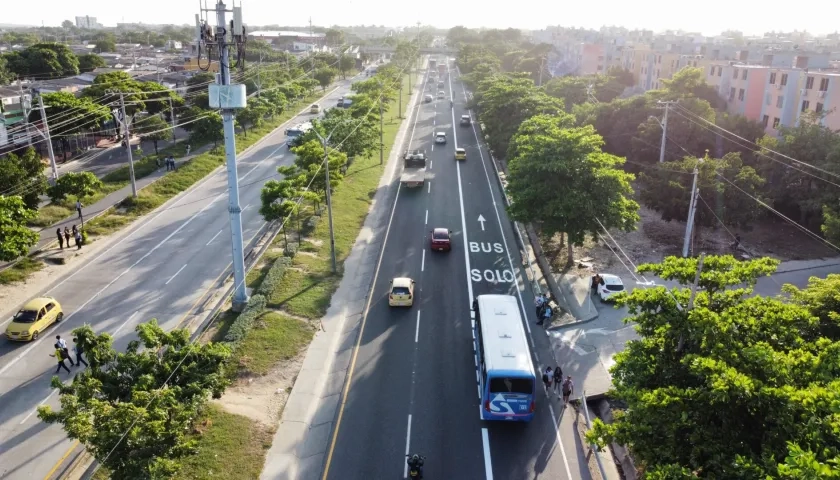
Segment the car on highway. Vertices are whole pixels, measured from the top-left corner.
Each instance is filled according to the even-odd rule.
[[[471,125],[471,117],[467,114],[465,114],[460,117],[460,125],[463,126],[467,126]]]
[[[599,274],[603,282],[597,285],[597,291],[601,300],[605,302],[609,301],[612,297],[626,290],[620,277],[612,274]]]
[[[437,132],[435,135],[435,143],[440,144],[446,144],[447,139],[446,138],[446,133],[444,132]]]
[[[64,316],[63,311],[58,301],[51,297],[41,297],[30,300],[15,315],[6,329],[6,337],[11,340],[20,341],[30,341],[35,340],[50,326],[54,323],[60,322]]]
[[[446,95],[444,91],[443,92],[442,90],[437,93],[437,98],[440,99],[445,99]]]
[[[439,89],[440,88],[444,88],[445,85],[443,81],[439,81],[437,85]]]
[[[451,251],[451,231],[445,228],[435,228],[430,233],[430,248],[434,251]]]
[[[312,104],[310,108],[310,113],[313,114],[319,114],[321,110],[320,105],[318,104]]]
[[[431,103],[433,100],[433,96],[429,94],[428,94],[424,96],[424,102],[427,103]]]
[[[456,148],[455,153],[455,159],[458,160],[466,160],[466,152],[464,148]]]
[[[407,277],[397,277],[390,281],[389,302],[389,306],[396,307],[400,306],[409,307],[413,305],[415,281]]]

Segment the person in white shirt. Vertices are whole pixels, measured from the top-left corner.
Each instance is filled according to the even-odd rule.
[[[565,378],[562,384],[562,390],[564,405],[565,406],[568,404],[569,398],[572,393],[574,389],[574,384],[570,375]]]

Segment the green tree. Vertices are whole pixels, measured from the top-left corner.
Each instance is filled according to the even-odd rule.
[[[296,219],[300,211],[300,205],[305,192],[306,178],[304,174],[285,178],[281,180],[270,180],[266,182],[261,191],[261,202],[260,213],[267,222],[281,220],[281,228],[284,238],[284,245],[288,246],[287,230],[290,219]]]
[[[62,27],[63,28],[67,30],[71,29],[75,27],[75,24],[69,20],[64,20],[61,25]]]
[[[47,191],[47,181],[40,155],[33,148],[29,148],[20,154],[10,153],[0,161],[0,185],[3,185],[3,194],[10,196],[20,196],[27,208],[34,209],[38,208],[40,200],[39,196]]]
[[[295,165],[280,172],[289,177],[305,174],[311,181],[310,190],[318,192],[326,192],[326,181],[322,166],[324,162],[324,147],[318,140],[308,140],[291,150],[296,154]],[[330,147],[328,153],[330,184],[333,189],[339,184],[344,177],[342,171],[347,162],[347,155]]]
[[[508,156],[508,192],[511,198],[510,214],[517,221],[536,223],[547,236],[562,232],[568,236],[568,261],[573,263],[573,245],[581,245],[587,234],[595,236],[602,232],[602,226],[607,229],[616,228],[626,231],[634,230],[639,218],[639,205],[632,199],[633,191],[630,184],[634,176],[619,169],[625,160],[601,151],[603,141],[591,126],[576,128],[566,128],[574,121],[569,115],[564,114],[557,116],[539,115],[523,122],[512,140]]]
[[[91,86],[83,90],[82,97],[92,100],[105,105],[119,106],[119,94],[114,92],[120,92],[124,93],[125,110],[130,122],[137,113],[147,110],[147,106],[145,102],[147,98],[142,83],[133,79],[128,73],[121,71],[106,73],[96,76]]]
[[[139,88],[144,94],[144,100],[145,110],[149,115],[154,115],[170,111],[170,102],[173,109],[183,107],[185,103],[184,99],[174,91],[167,88],[159,83],[158,82],[139,82]]]
[[[197,451],[197,440],[189,436],[193,423],[199,418],[209,398],[219,398],[229,383],[225,368],[230,355],[230,349],[224,344],[191,342],[189,332],[184,329],[165,332],[154,319],[135,328],[140,340],[131,341],[123,354],[113,348],[113,338],[107,333],[97,335],[89,325],[73,329],[76,344],[84,348],[89,367],[77,375],[71,384],[65,384],[55,375],[51,385],[59,391],[60,410],[54,412],[49,405],[39,407],[37,416],[48,423],[62,425],[68,436],[81,442],[110,473],[112,479],[155,479],[172,478],[178,472],[181,459]]]
[[[10,71],[7,59],[4,56],[0,55],[0,84],[10,84],[15,78],[14,72]]]
[[[96,175],[90,172],[69,172],[59,177],[54,186],[49,188],[48,193],[52,201],[56,203],[64,199],[69,195],[78,198],[82,198],[94,194],[98,189],[102,187],[102,183]]]
[[[107,107],[93,102],[88,96],[77,97],[73,94],[66,91],[42,94],[48,119],[53,118],[62,119],[58,122],[53,121],[49,124],[51,136],[59,139],[65,159],[69,150],[69,138],[73,135],[81,133],[87,130],[99,130],[102,125],[111,118],[111,113]],[[40,111],[36,109],[29,114],[29,121],[39,125],[42,121]]]
[[[150,115],[137,121],[134,127],[134,132],[138,134],[145,139],[152,140],[156,155],[159,154],[158,143],[161,141],[167,141],[173,139],[172,127],[158,115]]]
[[[334,68],[320,68],[314,72],[314,77],[325,92],[326,87],[330,85],[337,75],[337,72]]]
[[[78,56],[79,64],[79,68],[80,72],[89,72],[94,70],[97,68],[101,68],[107,66],[107,65],[102,57],[96,54],[84,54]]]
[[[246,125],[252,127],[259,128],[263,123],[265,117],[269,112],[268,102],[257,99],[249,99],[247,107],[241,110],[237,113],[236,118],[247,135]]]
[[[356,65],[356,59],[348,55],[341,55],[338,66],[342,76],[342,78],[346,79],[347,72],[351,71]]]
[[[345,42],[345,33],[341,30],[331,28],[326,31],[325,35],[325,39],[328,45],[335,46],[343,45]]]
[[[112,52],[116,52],[116,45],[114,40],[108,39],[99,39],[95,45],[95,49],[100,53]]]
[[[19,77],[36,77],[40,79],[71,76],[79,74],[79,61],[75,54],[65,44],[51,43],[37,43],[25,49],[5,55],[9,70]]]
[[[378,150],[379,146],[379,125],[368,118],[358,119],[354,118],[349,110],[335,108],[327,111],[320,123],[325,135],[330,135],[330,145],[345,153],[349,158],[367,156]]]
[[[779,262],[768,257],[741,263],[730,256],[707,256],[704,260],[693,308],[689,309],[690,288],[698,269],[698,258],[667,257],[662,264],[639,265],[638,270],[681,285],[670,290],[663,287],[636,290],[617,299],[619,304],[628,307],[630,315],[625,321],[634,323],[641,339],[630,341],[624,351],[616,355],[612,371],[614,390],[611,394],[628,405],[609,426],[597,419],[589,438],[599,442],[614,441],[632,446],[634,456],[652,478],[800,479],[811,478],[836,478],[840,472],[837,462],[840,434],[835,427],[839,417],[836,406],[840,400],[837,321],[827,316],[834,333],[827,333],[820,328],[821,316],[836,306],[836,293],[840,278],[827,279],[833,289],[821,288],[811,293],[812,283],[803,295],[795,288],[793,298],[751,296],[757,278],[774,273]]]
[[[738,153],[730,153],[720,159],[706,157],[702,159],[687,157],[680,161],[663,163],[660,168],[651,168],[641,173],[639,177],[641,185],[641,200],[647,206],[660,213],[664,221],[683,220],[687,218],[691,196],[694,168],[699,169],[697,185],[701,199],[696,210],[695,224],[700,227],[717,227],[719,218],[725,225],[745,227],[765,213],[763,207],[750,199],[738,189],[761,199],[764,181],[753,168],[744,165]],[[734,186],[720,177],[728,179]]]
[[[20,196],[6,196],[0,195],[0,261],[11,262],[28,253],[30,249],[38,242],[39,234],[27,227],[27,222],[37,217],[37,211],[27,207]]]
[[[198,143],[208,142],[212,141],[215,147],[224,139],[223,124],[222,118],[220,114],[216,112],[204,112],[200,118],[195,122],[190,135],[193,142]]]

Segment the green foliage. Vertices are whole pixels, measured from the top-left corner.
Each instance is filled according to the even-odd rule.
[[[341,73],[342,78],[346,79],[346,74],[353,69],[356,65],[356,59],[348,55],[341,55],[339,59],[338,67]]]
[[[328,45],[336,46],[341,45],[345,43],[345,32],[341,30],[333,28],[329,28],[325,33],[325,39]]]
[[[144,98],[145,110],[148,114],[153,115],[159,114],[165,112],[169,113],[170,109],[170,101],[173,109],[182,107],[185,103],[184,99],[175,92],[165,87],[159,83],[150,81],[148,82],[139,82],[139,88],[145,93]]]
[[[48,119],[60,119],[60,121],[51,121],[49,126],[52,138],[58,138],[65,152],[69,151],[69,138],[73,135],[87,131],[98,131],[104,123],[113,117],[108,107],[95,103],[88,97],[83,96],[78,98],[73,94],[68,92],[56,92],[42,95]],[[33,109],[28,116],[31,123],[40,124],[42,120],[39,109]]]
[[[279,257],[274,262],[260,285],[258,289],[258,294],[262,295],[267,298],[273,295],[274,291],[279,287],[285,273],[291,263],[290,259],[286,257]]]
[[[10,153],[0,160],[0,184],[5,195],[21,197],[27,208],[34,209],[38,208],[40,200],[39,196],[47,191],[47,182],[40,156],[36,152],[34,148],[28,148],[21,154]]]
[[[110,39],[102,39],[97,41],[95,45],[95,49],[100,53],[112,52],[116,52],[116,45],[114,41]]]
[[[79,74],[79,60],[67,45],[56,43],[36,43],[21,51],[16,51],[3,55],[6,61],[8,70],[18,77],[32,77],[41,79],[71,76]]]
[[[330,85],[336,77],[338,72],[335,68],[322,67],[314,72],[314,77],[325,92],[326,87]]]
[[[39,238],[38,234],[27,227],[27,222],[37,217],[37,211],[27,207],[19,196],[13,196],[7,197],[0,194],[0,261],[10,262],[28,253],[30,248],[36,244]]]
[[[265,118],[271,110],[270,104],[266,100],[258,98],[253,98],[248,100],[248,104],[247,107],[237,112],[236,117],[237,120],[244,130],[247,132],[246,126],[260,127],[263,123]]]
[[[379,124],[369,117],[357,119],[353,118],[352,112],[347,109],[334,108],[328,110],[319,124],[325,134],[330,136],[329,145],[345,153],[347,157],[368,156],[379,149]]]
[[[145,88],[142,82],[137,81],[125,72],[118,71],[106,73],[96,76],[92,85],[83,90],[82,97],[106,104],[111,104],[116,101],[119,102],[119,95],[113,91],[125,93],[124,98],[126,114],[131,120],[136,113],[147,110],[147,106],[145,102],[148,97],[144,92]]]
[[[97,68],[107,67],[107,64],[101,56],[94,54],[84,54],[78,56],[79,64],[79,68],[80,72],[88,72],[92,71]]]
[[[48,193],[52,202],[57,203],[65,198],[69,195],[78,198],[82,198],[94,194],[98,189],[102,187],[102,183],[96,175],[91,172],[68,172],[59,177],[54,186],[48,188]]]
[[[188,331],[183,329],[165,332],[154,319],[137,327],[138,340],[131,341],[123,354],[115,351],[110,334],[97,334],[87,325],[74,329],[75,344],[83,346],[89,367],[76,375],[71,385],[64,384],[57,376],[52,378],[52,386],[59,390],[61,409],[55,412],[49,405],[39,407],[37,416],[48,423],[62,425],[69,437],[80,441],[111,474],[112,479],[157,479],[170,478],[179,470],[179,460],[195,452],[197,444],[189,435],[192,426],[210,397],[219,398],[229,382],[224,368],[231,353],[227,345],[191,343]]]
[[[227,333],[224,338],[224,342],[235,344],[241,342],[252,328],[255,321],[262,313],[266,306],[267,301],[265,296],[261,294],[257,294],[251,296],[246,307],[237,317],[231,325]]]
[[[172,130],[170,125],[158,115],[150,115],[136,121],[134,127],[134,132],[153,142],[155,150],[155,154],[159,154],[158,142],[172,139],[173,135]]]
[[[322,167],[324,163],[324,147],[320,142],[313,140],[309,140],[296,147],[292,147],[292,151],[296,154],[295,165],[297,174],[303,173],[312,180],[310,189],[317,192],[326,192],[326,176]],[[334,188],[339,184],[344,177],[341,169],[347,164],[347,154],[330,148],[328,149],[329,177],[331,187]]]
[[[515,220],[536,223],[549,236],[562,231],[568,235],[569,261],[572,261],[572,245],[580,245],[587,234],[597,236],[604,229],[616,228],[627,231],[634,230],[639,217],[638,213],[639,205],[632,199],[633,191],[630,185],[633,176],[619,169],[624,159],[601,151],[603,141],[592,127],[568,128],[573,121],[568,115],[538,115],[522,123],[512,141],[508,155],[508,193],[511,198],[510,214]]]
[[[690,471],[692,478],[765,479],[837,478],[840,468],[837,462],[840,446],[839,413],[836,406],[840,400],[838,352],[840,348],[836,316],[839,276],[812,281],[806,290],[786,287],[792,299],[751,296],[757,278],[774,273],[779,261],[765,258],[741,263],[730,256],[706,256],[692,310],[687,309],[692,284],[698,267],[698,259],[669,257],[661,264],[639,265],[638,270],[682,285],[669,290],[664,287],[639,289],[617,299],[620,305],[626,305],[641,339],[628,342],[626,350],[616,355],[613,370],[614,395],[629,406],[610,426],[597,421],[590,438],[600,442],[615,441],[631,446],[635,457],[655,479],[685,478]]]
[[[15,78],[15,74],[11,71],[10,71],[7,59],[2,55],[0,55],[0,84],[5,85],[9,84],[13,82]]]
[[[197,143],[202,142],[213,142],[215,148],[219,141],[224,140],[223,123],[221,115],[215,112],[203,112],[198,120],[194,124],[190,137],[192,141]]]
[[[720,160],[707,157],[702,160],[688,157],[680,161],[666,162],[659,168],[652,168],[640,174],[641,192],[641,199],[644,204],[661,214],[665,221],[686,219],[689,208],[693,178],[692,172],[696,166],[699,172],[697,185],[702,200],[699,200],[695,218],[696,226],[716,227],[720,219],[725,225],[746,227],[766,211],[761,205],[748,199],[746,193],[761,199],[764,181],[752,167],[744,165],[738,153],[729,153]],[[735,186],[722,179],[721,176],[733,182]]]

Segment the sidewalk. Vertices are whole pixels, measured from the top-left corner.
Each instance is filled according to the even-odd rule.
[[[78,216],[74,211],[74,214],[54,224],[39,231],[40,239],[30,250],[30,254],[38,253],[56,246],[57,242],[56,229],[61,228],[62,230],[66,227],[72,230],[72,226],[82,224]],[[130,184],[109,194],[92,205],[86,205],[81,209],[85,221],[90,221],[127,197],[133,192]],[[136,180],[137,190],[139,191],[168,173],[165,168],[162,167],[151,174]],[[179,164],[190,160],[196,156],[212,149],[212,143],[192,151],[190,155],[178,159]],[[1,262],[0,271],[11,266],[15,262]],[[123,164],[116,164],[117,169]],[[122,155],[125,156],[124,149]]]

